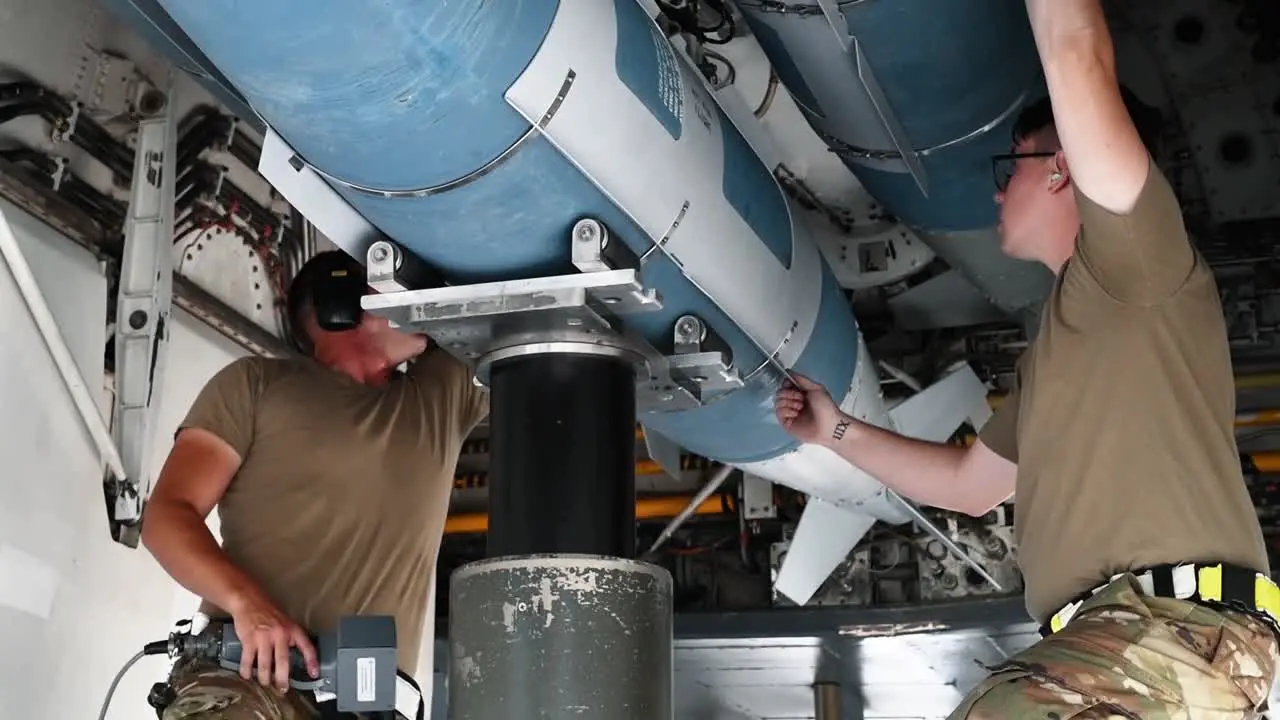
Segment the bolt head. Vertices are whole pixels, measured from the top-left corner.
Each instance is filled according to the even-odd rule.
[[[704,328],[700,319],[691,315],[686,315],[678,318],[674,330],[677,342],[687,343],[688,342],[700,342],[703,338],[704,332]]]
[[[575,237],[578,242],[588,243],[591,242],[598,242],[600,235],[600,227],[595,221],[589,220],[583,220],[578,223],[575,228]]]

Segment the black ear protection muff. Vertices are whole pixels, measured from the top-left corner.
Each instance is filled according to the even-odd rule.
[[[335,268],[324,274],[315,287],[312,297],[317,323],[321,329],[331,332],[351,331],[359,325],[362,318],[361,298],[366,294],[367,284],[363,273],[356,273],[349,269]]]
[[[360,299],[369,292],[364,267],[342,250],[330,250],[319,253],[304,263],[290,283],[286,296],[286,331],[295,348],[303,355],[312,356],[314,347],[305,327],[297,323],[304,323],[307,315],[314,314],[318,326],[326,332],[341,332],[353,330],[360,325],[363,315]]]

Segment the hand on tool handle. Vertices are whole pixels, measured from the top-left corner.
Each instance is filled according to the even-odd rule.
[[[846,418],[840,410],[827,390],[821,385],[801,375],[792,373],[791,378],[784,382],[775,399],[775,411],[779,422],[785,430],[797,439],[807,443],[826,444],[831,440],[833,429]]]
[[[264,686],[274,686],[279,692],[288,692],[291,666],[301,666],[312,680],[319,677],[320,669],[316,648],[306,631],[280,611],[271,601],[255,592],[244,598],[230,611],[236,635],[241,645],[239,673],[246,681],[253,678],[255,665],[258,682]]]

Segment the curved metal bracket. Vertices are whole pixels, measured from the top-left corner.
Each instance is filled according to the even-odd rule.
[[[996,128],[1022,107],[1031,93],[1030,87],[1018,95],[1009,105],[990,121],[962,135],[928,147],[914,151],[915,155],[923,158],[982,136]],[[892,160],[901,159],[901,153],[895,150],[875,150],[853,146],[835,137],[819,131],[821,138],[832,147],[834,152],[842,156],[857,160]]]
[[[549,123],[560,107],[576,79],[576,71],[569,70],[554,101],[536,125],[531,125],[525,132],[503,151],[479,167],[459,177],[441,184],[421,188],[405,190],[389,190],[362,185],[326,172],[296,155],[290,160],[303,164],[328,181],[362,194],[388,198],[419,198],[442,194],[465,186],[487,175],[511,158]]]

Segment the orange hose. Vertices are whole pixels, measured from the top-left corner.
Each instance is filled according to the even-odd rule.
[[[1242,412],[1237,414],[1235,422],[1235,427],[1253,427],[1266,426],[1280,424],[1280,409],[1264,409],[1256,411]]]
[[[686,507],[693,496],[676,495],[637,498],[636,505],[636,520],[649,520],[675,517]],[[446,522],[445,534],[483,533],[487,531],[488,525],[487,513],[463,513],[449,516]],[[699,504],[694,511],[693,515],[713,515],[725,513],[721,498],[713,496]]]
[[[1280,472],[1280,452],[1274,451],[1250,453],[1249,455],[1255,466],[1260,472],[1267,473],[1273,473]]]
[[[644,459],[636,461],[635,470],[635,474],[639,476],[665,474],[665,470],[655,461],[650,459]]]

